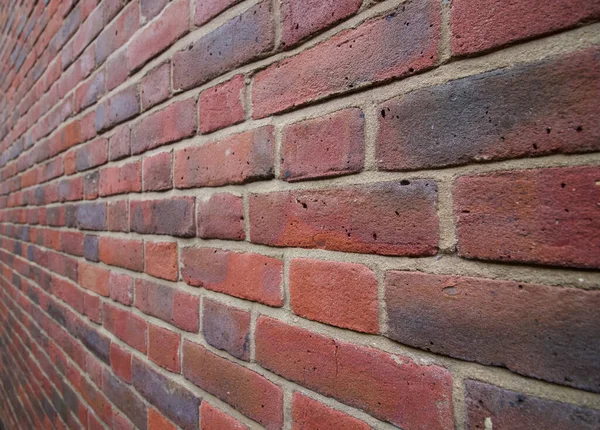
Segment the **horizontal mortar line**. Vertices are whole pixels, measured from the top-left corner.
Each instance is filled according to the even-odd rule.
[[[457,60],[417,75],[394,81],[390,83],[370,86],[360,89],[360,93],[347,92],[314,102],[320,105],[328,102],[335,103],[340,99],[347,99],[351,97],[361,98],[365,93],[376,89],[375,96],[379,96],[381,102],[390,98],[390,90],[400,95],[418,89],[437,84],[443,84],[449,80],[458,79],[487,71],[514,66],[520,64],[554,56],[562,53],[571,52],[600,43],[600,32],[593,32],[594,29],[600,28],[600,24],[589,25],[539,39],[535,39],[524,44],[515,45],[500,51],[495,51],[479,57],[463,58]],[[161,109],[175,101],[183,100],[191,96],[195,97],[203,90],[225,81],[234,76],[241,73],[248,73],[256,68],[255,62],[223,75],[224,79],[217,82],[211,81],[206,84],[178,94],[162,103],[141,114],[150,114]],[[95,110],[96,104],[116,93],[116,88],[95,103],[76,115],[71,119],[76,120]],[[313,108],[314,104],[298,107],[290,114],[295,116],[300,111]],[[132,81],[128,80],[121,89],[129,88]],[[445,76],[452,73],[453,69],[457,69],[458,76]],[[574,39],[575,46],[568,45],[569,39]],[[111,128],[100,135],[109,134],[115,129]],[[417,81],[417,86],[411,86],[408,82],[412,77],[412,85]],[[134,123],[139,116],[126,123]],[[281,117],[289,114],[284,113],[275,115]],[[59,127],[47,136],[52,136]],[[474,62],[476,67],[471,67]],[[448,67],[450,71],[445,73]],[[67,122],[60,125],[71,123]]]
[[[507,263],[463,258],[455,254],[450,255],[444,254],[428,257],[411,257],[356,253],[312,248],[286,247],[275,247],[247,241],[231,241],[216,239],[187,238],[177,238],[165,235],[82,230],[67,228],[46,227],[37,227],[42,230],[78,232],[88,235],[127,240],[142,240],[146,242],[176,242],[180,253],[183,248],[193,247],[198,248],[215,248],[235,252],[249,252],[276,258],[311,258],[332,261],[359,263],[371,268],[385,271],[392,270],[407,270],[442,275],[459,275],[537,284],[543,284],[590,290],[600,289],[600,272],[592,269],[586,269],[538,265],[522,263]],[[6,238],[61,254],[67,257],[90,263],[82,257],[74,256],[63,251],[4,235]],[[20,228],[27,225],[11,224]],[[118,266],[105,265],[116,269]],[[131,270],[129,273],[140,273]]]

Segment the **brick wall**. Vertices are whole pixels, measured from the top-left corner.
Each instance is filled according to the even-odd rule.
[[[281,429],[599,429],[600,423],[600,22],[599,0],[385,0],[11,0],[0,7],[0,428]]]

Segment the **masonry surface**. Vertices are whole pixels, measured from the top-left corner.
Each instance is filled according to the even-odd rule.
[[[600,429],[600,21],[600,0],[24,0],[6,0],[0,6],[0,429],[252,429],[557,430]]]

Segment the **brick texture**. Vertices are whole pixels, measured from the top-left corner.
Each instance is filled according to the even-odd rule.
[[[600,331],[597,317],[600,300],[600,0],[441,0],[4,0],[0,10],[0,429],[225,430],[229,429],[326,430],[399,427],[405,430],[600,429]]]

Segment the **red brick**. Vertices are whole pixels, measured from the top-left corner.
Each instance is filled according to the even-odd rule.
[[[78,263],[78,284],[82,287],[97,293],[108,298],[109,294],[109,281],[110,271],[107,270],[95,265],[81,261]]]
[[[102,262],[109,265],[120,267],[139,272],[143,272],[144,268],[143,243],[141,240],[135,240],[121,239],[109,237],[100,237],[99,244],[99,257]]]
[[[76,58],[81,54],[91,41],[93,41],[103,28],[104,10],[103,5],[98,5],[90,14],[85,21],[80,27],[73,37],[72,41],[73,45],[73,57]]]
[[[149,71],[142,79],[140,89],[141,93],[142,109],[146,110],[170,97],[170,88],[171,84],[170,69],[170,62],[165,62]]]
[[[135,429],[134,425],[130,422],[128,418],[127,418],[116,410],[113,410],[113,419],[112,426],[113,430],[133,430]]]
[[[199,328],[199,301],[198,297],[169,287],[165,285],[147,281],[138,278],[135,283],[135,301],[134,305],[143,312],[160,319],[181,329],[187,331],[197,333]]]
[[[179,350],[181,339],[180,335],[164,328],[149,324],[148,339],[148,356],[153,362],[166,369],[179,374],[180,368],[180,363]]]
[[[106,167],[100,170],[99,179],[99,195],[104,197],[119,194],[137,192],[142,192],[142,162],[140,160],[118,166],[112,166]]]
[[[279,259],[251,253],[237,253],[224,250],[209,248],[182,248],[181,253],[181,274],[186,283],[192,286],[200,287],[277,307],[283,305],[281,289],[282,283],[283,262]]]
[[[477,381],[467,380],[465,384],[466,389],[467,417],[467,424],[470,429],[485,428],[488,421],[494,429],[504,430],[522,428],[541,428],[549,430],[593,430],[600,422],[600,411],[588,408],[530,396]]]
[[[113,273],[111,272],[109,281],[110,289],[110,298],[125,305],[130,306],[133,302],[133,279],[129,275]]]
[[[357,108],[350,108],[320,118],[307,120],[287,126],[283,130],[281,153],[281,178],[288,181],[336,176],[360,172],[364,165],[365,148],[364,137],[364,116],[361,110]]]
[[[596,324],[595,311],[600,304],[600,291],[592,291],[468,277],[432,275],[412,272],[388,272],[386,278],[386,305],[388,317],[389,337],[407,345],[488,365],[499,365],[521,374],[557,383],[600,392],[600,378],[592,375],[600,375],[600,364],[594,359],[600,352],[600,330]]]
[[[416,0],[409,3],[404,3],[396,10],[384,17],[369,20],[355,29],[345,30],[332,38],[294,56],[277,63],[256,75],[252,90],[253,118],[260,118],[333,95],[394,78],[401,78],[428,69],[437,62],[440,25],[439,3],[427,0]]]
[[[286,47],[290,47],[295,45],[300,41],[356,13],[362,4],[362,0],[284,0],[281,4],[282,26],[282,44]]]
[[[202,430],[221,430],[225,429],[232,430],[248,430],[248,427],[244,425],[232,417],[214,407],[204,400],[200,406],[201,426]]]
[[[308,430],[312,429],[329,430],[368,430],[372,428],[362,421],[349,415],[336,410],[308,397],[298,392],[294,392],[293,397],[292,406],[293,428],[296,430]]]
[[[190,342],[186,340],[183,345],[183,373],[186,378],[204,390],[230,405],[245,415],[269,429],[281,428],[283,424],[283,393],[280,387],[274,384],[258,374],[252,371],[218,356],[199,345]],[[223,380],[229,382],[224,385]]]
[[[194,24],[198,26],[202,25],[228,8],[233,5],[240,2],[242,0],[194,0]]]
[[[152,20],[156,16],[160,13],[165,6],[169,0],[140,0],[140,10],[142,18],[145,22]]]
[[[64,159],[64,175],[70,175],[74,174],[77,170],[76,163],[76,150],[71,150],[65,154]],[[23,176],[21,181],[23,189],[28,186],[33,185],[37,182],[37,170],[33,170],[27,175],[33,175],[30,183],[25,182],[25,176]]]
[[[111,343],[110,350],[110,356],[111,366],[116,375],[128,383],[131,383],[131,354],[114,343]]]
[[[145,320],[135,315],[128,311],[123,310],[107,303],[104,303],[103,310],[104,319],[103,323],[104,327],[118,338],[139,351],[145,354],[147,349],[146,336],[147,325]]]
[[[127,50],[121,50],[109,58],[106,63],[105,69],[106,89],[110,91],[126,81],[128,76],[127,57]]]
[[[130,128],[128,124],[118,127],[115,132],[110,138],[109,143],[109,158],[112,162],[129,156],[131,151],[130,136]]]
[[[199,111],[200,133],[207,133],[236,124],[243,121],[245,116],[244,104],[245,84],[245,79],[244,75],[237,75],[228,81],[206,90],[201,93],[199,99]]]
[[[292,309],[297,315],[314,320],[344,328],[369,333],[377,333],[379,328],[378,317],[378,283],[375,274],[365,266],[358,264],[322,261],[307,259],[293,259],[290,264],[289,277],[290,300]]]
[[[452,399],[452,377],[446,369],[433,365],[419,365],[407,357],[393,355],[367,347],[340,342],[299,328],[289,326],[271,318],[259,317],[256,329],[256,361],[264,367],[288,379],[326,396],[360,409],[375,417],[404,428],[448,429],[454,426]],[[186,369],[184,352],[184,374]]]
[[[161,191],[171,189],[173,184],[172,177],[173,164],[172,157],[172,152],[161,152],[161,153],[148,157],[144,157],[143,165],[144,191]]]
[[[274,150],[273,126],[266,126],[258,129],[233,135],[218,141],[177,150],[175,151],[174,174],[175,188],[213,187],[231,184],[240,184],[263,179],[273,178]]]
[[[109,231],[125,232],[129,232],[129,202],[126,200],[121,200],[119,201],[111,201],[107,203],[107,209],[108,213],[107,226]]]
[[[151,242],[145,241],[145,261],[146,273],[156,277],[168,280],[175,281],[178,279],[178,259],[177,242]]]
[[[372,253],[387,255],[422,256],[437,254],[439,229],[436,211],[437,187],[434,181],[419,179],[410,181],[379,183],[324,190],[301,190],[249,195],[250,237],[252,242],[274,246],[318,248],[349,252]]]
[[[204,239],[218,239],[241,240],[245,239],[244,223],[243,204],[242,197],[226,193],[214,194],[207,198],[198,197],[197,202],[198,236]]]
[[[137,70],[150,59],[161,52],[172,44],[189,30],[189,19],[190,13],[188,0],[175,0],[164,9],[159,19],[151,23],[140,32],[133,37],[128,47],[128,65],[130,70]]]
[[[98,189],[99,175],[99,171],[95,171],[85,175],[84,180],[84,190],[83,192],[85,200],[94,200],[98,198]]]
[[[587,152],[600,149],[600,126],[596,120],[600,110],[594,94],[600,93],[600,49],[583,51],[455,80],[445,84],[414,91],[381,104],[377,109],[379,122],[376,155],[379,168],[385,170],[410,170],[441,167],[484,161],[561,153]]]
[[[89,317],[91,321],[92,321],[98,324],[102,324],[102,316],[101,301],[99,297],[94,295],[88,294],[84,294],[84,306],[85,310],[84,311],[85,315]]]
[[[203,333],[207,343],[216,348],[226,351],[235,357],[243,360],[248,361],[250,357],[249,345],[250,341],[250,312],[234,308],[206,298],[204,298],[203,303],[202,316],[203,320],[202,327]]]
[[[189,89],[203,84],[218,76],[270,53],[274,47],[275,37],[275,31],[270,1],[264,1],[247,10],[240,15],[230,20],[218,28],[201,37],[187,48],[174,54],[173,59],[173,89]],[[203,67],[198,67],[199,63]]]
[[[104,69],[101,69],[76,88],[74,95],[74,108],[77,113],[92,105],[103,96],[106,92],[105,73]]]
[[[78,171],[84,171],[89,169],[106,163],[108,159],[108,143],[107,139],[101,138],[79,147],[76,151],[76,166]]]
[[[62,231],[60,234],[60,250],[68,254],[79,256],[83,256],[84,234],[80,232]]]
[[[148,408],[148,430],[176,430],[176,427],[165,417],[159,412],[152,408]]]
[[[538,169],[494,173],[486,175],[461,177],[455,183],[453,189],[454,208],[459,254],[464,257],[509,262],[521,262],[587,268],[600,268],[600,220],[597,216],[597,203],[600,199],[600,188],[598,184],[600,167],[581,167]]]
[[[127,120],[128,120],[140,113],[139,93],[137,84],[133,84],[125,88],[114,94],[100,104],[96,106],[95,113],[95,127],[97,132],[101,132]]]
[[[454,54],[463,55],[481,52],[513,42],[547,34],[572,27],[583,22],[596,20],[600,18],[600,5],[597,1],[587,2],[564,0],[538,1],[522,1],[504,2],[496,0],[485,0],[476,4],[465,0],[459,0],[452,3],[451,16],[451,46]]]
[[[54,277],[51,282],[52,293],[58,298],[62,300],[78,312],[82,314],[84,313],[84,294],[81,289],[73,283],[65,280]]]
[[[96,64],[97,66],[104,62],[106,58],[127,42],[135,34],[139,27],[139,2],[135,1],[127,5],[124,11],[114,20],[107,25],[97,39],[96,44]]]
[[[160,146],[180,140],[195,134],[196,130],[196,107],[194,98],[190,98],[185,100],[175,102],[161,110],[152,113],[146,116],[133,126],[131,138],[131,152],[135,155]]]
[[[185,237],[194,237],[196,233],[195,229],[194,214],[195,199],[192,197],[183,197],[161,200],[130,201],[131,225],[131,231],[144,234],[158,234]]]

